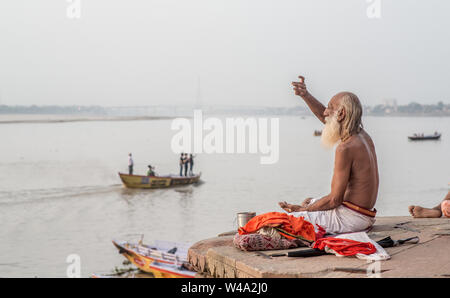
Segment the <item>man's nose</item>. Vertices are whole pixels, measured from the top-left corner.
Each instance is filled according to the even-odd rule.
[[[323,113],[324,118],[325,117],[328,117],[329,116],[329,112],[328,108],[326,108]]]

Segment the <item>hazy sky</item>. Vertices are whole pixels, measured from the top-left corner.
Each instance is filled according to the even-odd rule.
[[[75,19],[69,18],[66,11],[70,4],[69,0],[2,0],[0,4],[0,103],[12,105],[49,104],[72,105],[104,105],[111,106],[167,104],[194,104],[197,96],[197,82],[200,77],[201,100],[203,104],[290,106],[298,104],[298,98],[294,97],[290,84],[300,74],[304,74],[311,93],[323,102],[327,102],[332,95],[343,90],[354,91],[364,104],[379,104],[385,99],[395,98],[400,104],[415,101],[423,103],[450,102],[450,0],[381,0],[381,18],[368,18],[367,9],[371,4],[364,0],[114,0],[81,0],[81,18]]]

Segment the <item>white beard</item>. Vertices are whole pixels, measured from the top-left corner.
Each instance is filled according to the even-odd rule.
[[[339,142],[340,138],[340,124],[337,120],[337,116],[335,113],[333,116],[325,118],[325,126],[322,132],[321,139],[322,145],[327,148],[333,148],[335,144]]]

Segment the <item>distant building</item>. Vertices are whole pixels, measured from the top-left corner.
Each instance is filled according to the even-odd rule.
[[[398,111],[398,107],[396,99],[384,99],[383,102],[384,107],[384,111],[386,114],[395,113]]]

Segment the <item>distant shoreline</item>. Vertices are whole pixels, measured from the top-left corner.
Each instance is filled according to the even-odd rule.
[[[0,116],[0,124],[9,124],[32,123],[61,123],[78,122],[101,121],[137,121],[160,120],[164,120],[173,119],[176,117],[162,116],[85,116],[63,115],[44,115],[36,114],[32,115],[26,114],[4,114]]]
[[[89,115],[81,116],[83,115],[51,114],[0,114],[0,124],[31,124],[59,123],[82,122],[121,121],[142,121],[165,120],[171,120],[179,117],[186,118],[191,118],[192,116],[181,115],[177,116],[99,116]],[[236,113],[232,114],[228,113],[224,114],[215,114],[213,113],[208,116],[239,117],[245,116],[250,117],[275,116],[273,117],[296,117],[301,118],[314,116],[312,114],[300,115],[266,114]],[[450,117],[447,115],[417,114],[416,115],[400,114],[379,115],[375,114],[367,114],[362,117],[390,117],[407,118],[411,117],[424,118],[432,117],[441,118]]]

